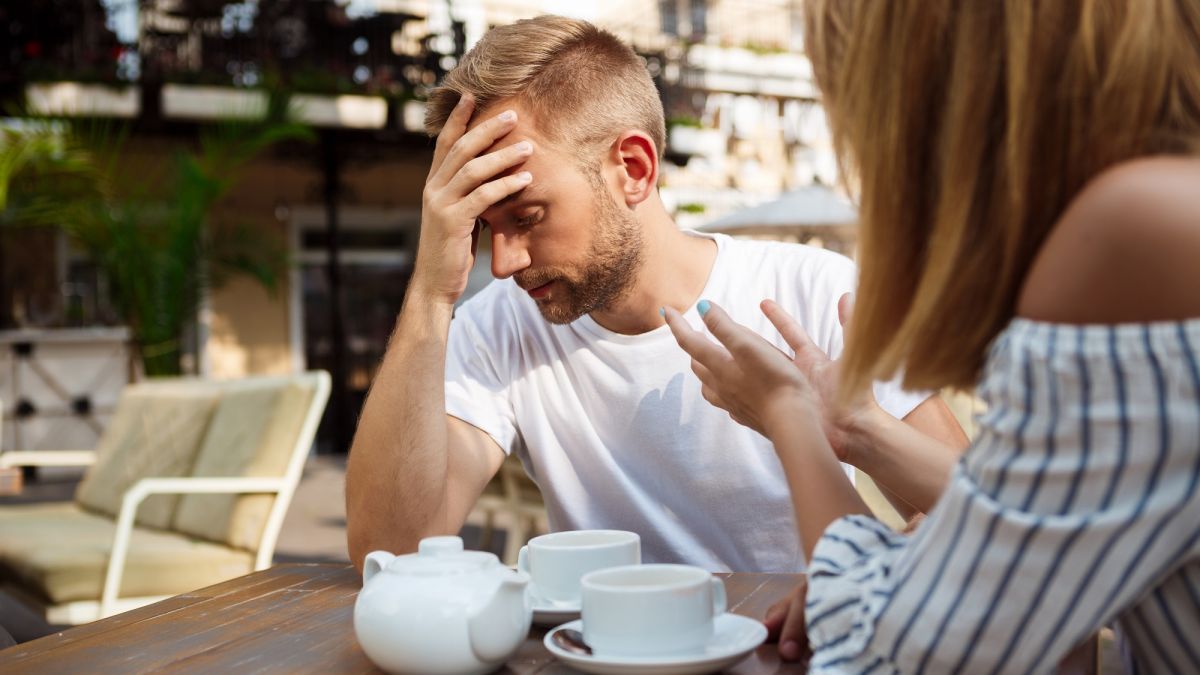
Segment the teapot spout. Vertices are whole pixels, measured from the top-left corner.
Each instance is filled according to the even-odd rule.
[[[527,594],[530,577],[523,572],[504,569],[502,580],[496,591],[479,612],[469,617],[469,634],[472,650],[481,661],[488,662],[502,661],[514,652],[528,634],[532,619],[532,606]]]

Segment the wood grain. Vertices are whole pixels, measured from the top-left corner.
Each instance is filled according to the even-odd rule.
[[[284,672],[378,673],[359,648],[353,632],[351,611],[362,581],[350,566],[331,565],[282,565],[21,645],[0,651],[0,673],[150,672],[203,673],[222,672],[255,673]],[[761,620],[769,606],[789,592],[800,579],[799,575],[724,574],[730,611]],[[553,659],[542,643],[545,631],[537,627],[501,672],[519,675],[552,675],[576,672]],[[805,672],[801,665],[780,663],[774,645],[764,645],[730,672],[745,675]]]

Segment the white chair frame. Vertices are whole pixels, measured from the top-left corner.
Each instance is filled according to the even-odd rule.
[[[276,494],[257,548],[254,566],[255,572],[270,567],[281,527],[299,480],[330,392],[330,375],[323,371],[312,371],[298,377],[312,380],[313,394],[283,477],[190,477],[141,479],[125,492],[120,509],[101,596],[98,601],[87,600],[51,605],[36,601],[29,603],[42,607],[48,622],[55,624],[77,624],[103,618],[162,600],[169,596],[120,597],[120,589],[138,507],[148,496],[162,494]],[[58,466],[89,465],[96,460],[93,451],[53,451],[0,452],[0,466]],[[27,602],[33,599],[10,585],[7,590],[23,597]],[[252,383],[261,385],[265,378],[255,377]],[[279,377],[279,381],[295,381],[296,377]],[[228,386],[235,390],[240,384],[234,381]]]

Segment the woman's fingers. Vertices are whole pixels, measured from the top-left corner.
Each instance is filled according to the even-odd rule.
[[[711,370],[702,363],[693,358],[691,361],[691,369],[696,376],[700,380],[702,384],[709,384],[710,386],[716,383],[716,379]]]
[[[768,641],[777,642],[794,600],[797,595],[805,596],[806,584],[802,581],[801,584],[794,588],[785,596],[770,606],[763,621],[768,630]]]
[[[760,337],[745,327],[733,320],[720,306],[707,300],[703,300],[697,305],[701,310],[703,320],[710,333],[733,355],[751,348],[755,347],[755,340],[761,341]]]
[[[823,354],[807,333],[794,318],[775,302],[771,300],[765,300],[759,305],[762,311],[797,355],[810,353],[815,350]]]
[[[854,293],[845,293],[839,299],[838,306],[839,320],[843,328],[847,327],[850,321],[854,309],[855,297]]]
[[[798,590],[792,597],[787,616],[782,626],[779,637],[779,654],[784,661],[798,661],[807,656],[808,648],[804,611],[806,599],[806,593],[802,590]]]
[[[768,630],[768,636],[767,640],[771,642],[777,642],[785,620],[786,620],[791,603],[791,593],[788,596],[772,605],[768,610],[764,618],[763,622]]]
[[[712,371],[728,360],[728,355],[720,345],[715,344],[701,333],[693,329],[676,310],[666,306],[663,310],[663,315],[672,333],[682,349],[691,356],[694,361],[704,366],[708,371]]]
[[[701,395],[706,401],[716,407],[728,412],[728,408],[724,404],[722,398],[715,388],[707,384],[701,384]]]

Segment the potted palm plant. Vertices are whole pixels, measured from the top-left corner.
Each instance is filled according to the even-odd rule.
[[[281,240],[247,223],[213,220],[213,206],[231,189],[237,178],[237,170],[270,145],[288,139],[309,139],[312,131],[275,113],[256,121],[225,121],[202,128],[197,148],[178,151],[161,180],[134,184],[122,172],[120,159],[127,137],[124,127],[105,122],[81,121],[32,123],[22,132],[8,132],[0,157],[0,210],[7,209],[10,222],[61,227],[92,256],[108,280],[116,301],[132,334],[146,376],[174,376],[182,373],[183,335],[194,319],[207,288],[218,286],[233,274],[249,275],[271,291],[286,268],[286,250]],[[287,106],[271,105],[273,111],[285,110]]]

